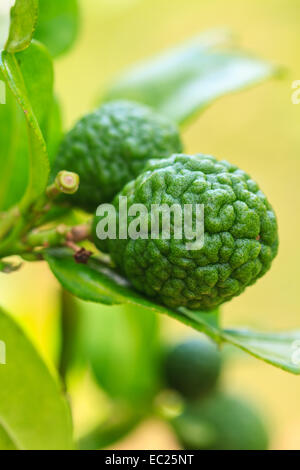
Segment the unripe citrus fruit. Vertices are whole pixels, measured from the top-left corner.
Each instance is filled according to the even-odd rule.
[[[182,415],[173,420],[172,424],[178,439],[183,449],[200,450],[267,450],[268,446],[268,433],[265,425],[261,417],[255,408],[243,400],[219,393],[200,402],[188,404]]]
[[[83,117],[65,137],[61,145],[54,165],[53,176],[62,170],[72,171],[78,174],[80,178],[80,186],[78,192],[68,200],[74,205],[93,213],[102,202],[110,202],[113,198],[123,187],[127,183],[140,173],[149,159],[161,158],[182,150],[182,145],[176,125],[168,119],[157,114],[146,106],[127,101],[113,101],[105,104],[92,113]]]
[[[195,399],[205,396],[215,388],[221,371],[221,355],[214,343],[205,339],[189,339],[177,344],[167,352],[164,368],[164,374],[167,387],[175,390],[188,399]]]
[[[179,154],[163,160],[150,162],[146,170],[126,186],[115,199],[117,222],[116,238],[107,240],[109,252],[116,265],[138,291],[171,308],[184,307],[195,310],[210,310],[242,293],[246,287],[253,284],[268,271],[277,252],[278,244],[277,221],[273,209],[255,181],[243,171],[226,161],[218,161],[213,157],[205,155],[185,155]],[[185,235],[184,218],[180,220],[183,237],[176,240],[171,213],[170,238],[164,238],[160,224],[158,237],[152,237],[150,231],[147,237],[120,237],[118,228],[120,224],[119,197],[126,198],[129,213],[131,206],[138,204],[145,205],[147,214],[146,227],[150,225],[153,205],[180,206],[183,214],[186,205],[205,207],[203,224],[204,236],[202,249],[188,249],[189,240]],[[128,217],[128,227],[141,219],[139,213]],[[102,245],[101,241],[96,239],[97,246],[101,249]],[[196,223],[196,216],[193,212],[192,223]]]

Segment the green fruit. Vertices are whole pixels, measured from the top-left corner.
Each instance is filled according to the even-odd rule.
[[[182,447],[187,450],[267,450],[268,446],[268,434],[262,419],[257,411],[245,401],[223,394],[219,393],[200,402],[188,404],[182,415],[172,420],[172,425],[178,439]]]
[[[135,180],[129,183],[115,199],[114,204],[117,210],[117,226],[120,221],[118,212],[119,196],[127,197],[128,211],[133,204],[142,203],[151,215],[151,204],[166,204],[170,207],[176,203],[181,205],[182,213],[184,204],[204,204],[204,247],[197,250],[187,249],[187,239],[175,239],[173,229],[170,239],[162,239],[162,231],[160,226],[159,239],[151,239],[151,232],[148,239],[120,239],[118,230],[115,239],[106,240],[112,258],[121,271],[138,291],[171,308],[184,307],[195,310],[210,310],[242,293],[246,287],[253,284],[268,271],[277,252],[278,246],[277,222],[273,209],[255,182],[243,171],[225,161],[217,161],[214,157],[203,155],[173,155],[172,157],[156,162],[150,162],[146,170]],[[128,226],[137,219],[138,215],[134,217],[128,217]],[[95,240],[100,250],[103,246],[100,240]],[[196,217],[193,213],[193,223]]]
[[[177,391],[185,397],[189,399],[194,399],[202,397],[212,391],[216,386],[221,370],[221,355],[215,344],[208,340],[202,339],[190,339],[178,344],[169,351],[166,358],[164,370],[164,374],[167,386]]]
[[[54,165],[53,176],[62,170],[72,171],[78,174],[80,178],[80,187],[76,194],[69,198],[72,204],[93,213],[102,202],[110,202],[113,198],[123,187],[127,183],[137,176],[143,169],[148,160],[165,157],[182,150],[182,146],[177,127],[168,119],[157,114],[147,107],[136,103],[125,101],[113,101],[103,105],[96,111],[82,118],[66,136],[62,143]]]

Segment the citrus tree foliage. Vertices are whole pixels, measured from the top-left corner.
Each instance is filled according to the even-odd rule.
[[[166,306],[135,290],[127,276],[116,269],[109,256],[97,252],[91,241],[90,222],[87,214],[78,213],[66,205],[61,193],[74,193],[78,188],[78,178],[81,168],[62,168],[57,178],[54,162],[62,135],[60,106],[54,91],[53,59],[67,51],[75,41],[79,28],[79,12],[76,0],[16,0],[11,12],[8,33],[1,22],[1,39],[6,35],[0,55],[0,77],[6,87],[6,105],[0,105],[0,159],[1,163],[0,188],[0,265],[1,277],[21,267],[15,260],[17,255],[22,261],[45,261],[64,290],[81,300],[104,305],[125,305],[125,310],[111,320],[97,309],[95,314],[83,316],[86,320],[82,329],[78,328],[75,335],[70,334],[76,305],[70,309],[68,302],[62,302],[62,354],[60,366],[61,377],[64,381],[71,365],[75,338],[81,346],[80,360],[90,364],[97,381],[116,400],[126,402],[126,412],[119,414],[120,421],[107,424],[105,435],[97,430],[81,443],[82,448],[109,445],[114,439],[129,431],[141,418],[134,410],[134,405],[147,390],[152,398],[157,386],[157,373],[154,366],[157,356],[158,331],[157,326],[158,314],[164,314],[210,337],[218,344],[229,343],[270,364],[296,374],[300,373],[300,368],[293,354],[292,345],[300,339],[300,332],[276,333],[259,333],[246,328],[223,330],[218,309],[207,313],[199,308],[188,309],[178,305]],[[199,116],[208,106],[223,95],[255,85],[274,75],[277,71],[272,65],[242,51],[233,51],[225,31],[213,31],[197,37],[122,73],[102,94],[101,101],[132,100],[143,110],[142,117],[162,123],[168,131],[171,142],[166,151],[182,150],[175,125],[187,125],[191,119]],[[29,340],[11,317],[0,309],[0,338],[7,346],[7,365],[0,364],[0,448],[10,449],[73,448],[72,427],[68,402],[58,378],[51,373]],[[118,149],[126,155],[129,147],[136,156],[143,155],[132,143],[130,126],[121,132],[127,143],[126,150],[119,141]],[[82,154],[96,182],[100,164],[90,160],[90,155]],[[114,146],[115,128],[106,131],[107,146],[104,153]],[[124,370],[106,366],[117,361],[118,355],[122,356]],[[127,372],[136,369],[148,370],[145,374]],[[109,336],[115,339],[105,348],[105,342]],[[108,154],[107,163],[114,163]],[[128,176],[136,176],[140,169]],[[114,192],[120,189],[117,183]]]

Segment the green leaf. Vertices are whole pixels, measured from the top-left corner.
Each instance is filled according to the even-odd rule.
[[[50,373],[48,369],[30,342],[11,317],[0,310],[0,336],[6,347],[6,365],[0,365],[0,449],[13,447],[24,450],[73,449],[72,436],[72,425],[69,407],[57,381]]]
[[[164,307],[157,305],[142,296],[131,288],[128,281],[113,270],[96,259],[91,258],[87,264],[77,264],[74,260],[71,250],[61,248],[56,249],[51,249],[45,252],[45,257],[52,271],[64,288],[82,300],[105,304],[106,305],[117,305],[129,303],[148,308],[153,311],[162,311],[167,314],[168,309]]]
[[[42,110],[43,101],[48,102],[49,94],[45,90],[44,85],[49,86],[51,79],[43,77],[41,72],[49,73],[50,67],[45,68],[43,61],[40,65],[39,76],[42,83],[40,89],[31,77],[30,97],[27,87],[29,82],[29,69],[37,71],[37,56],[41,60],[44,56],[42,45],[34,44],[30,50],[24,52],[26,60],[24,56],[10,54],[5,51],[1,52],[0,68],[6,83],[25,115],[27,124],[29,145],[29,169],[28,184],[20,206],[21,210],[26,210],[34,200],[36,200],[44,191],[47,185],[49,172],[49,165],[46,146],[37,118],[33,109],[34,108],[40,119],[46,109]],[[33,105],[31,105],[31,98],[32,98]]]
[[[47,145],[48,152],[50,164],[53,162],[58,150],[59,145],[63,135],[63,126],[61,109],[59,101],[57,97],[53,97],[49,110],[49,117],[47,125],[47,129],[45,133],[45,137]]]
[[[6,105],[0,105],[0,126],[1,130],[0,137],[0,162],[2,171],[0,177],[0,210],[5,210],[21,198],[24,192],[28,175],[28,157],[27,132],[24,114],[18,105],[9,89],[6,89]],[[2,73],[0,72],[0,80],[4,80]]]
[[[82,350],[86,355],[98,384],[113,398],[123,402],[130,403],[136,407],[142,403],[147,407],[157,390],[158,382],[157,364],[158,354],[158,329],[157,316],[148,310],[130,305],[116,308],[112,311],[91,303],[80,303],[81,312],[80,331]]]
[[[0,450],[18,450],[18,449],[10,437],[1,425],[0,423]]]
[[[43,133],[46,133],[49,116],[53,100],[54,72],[52,58],[44,45],[34,40],[28,49],[15,55],[19,67],[22,75],[26,91],[34,114]]]
[[[295,374],[300,374],[300,331],[292,331],[280,333],[262,333],[245,329],[243,330],[224,330],[222,334],[224,340],[234,345],[256,357],[282,369]]]
[[[104,96],[104,100],[121,99],[127,99],[145,103],[179,123],[183,123],[188,119],[206,108],[211,102],[224,95],[256,84],[270,77],[275,73],[276,69],[268,63],[243,53],[228,51],[217,51],[212,48],[219,42],[214,39],[214,34],[209,35],[207,33],[169,50],[126,71],[113,85]]]
[[[6,106],[0,106],[0,124],[3,131],[0,135],[0,159],[2,171],[0,178],[0,210],[5,210],[18,202],[24,194],[28,180],[30,159],[28,141],[28,133],[24,111],[20,107],[13,93],[7,85],[6,96]],[[57,146],[57,141],[60,137],[60,124],[59,115],[53,97],[53,66],[51,58],[44,46],[34,40],[28,49],[15,55],[16,60],[22,76],[27,95],[32,107],[32,111],[36,116],[40,127],[43,131],[52,156]],[[0,70],[0,80],[5,78]]]
[[[114,271],[95,259],[91,259],[87,265],[76,264],[69,250],[62,249],[48,250],[45,256],[53,273],[65,289],[81,299],[109,305],[120,304],[131,304],[148,309],[157,313],[165,314],[198,331],[203,332],[219,343],[228,343],[232,344],[253,356],[284,370],[296,374],[300,374],[300,331],[294,331],[287,333],[263,333],[245,330],[222,330],[219,326],[218,311],[208,313],[204,312],[192,311],[182,308],[176,311],[155,303],[138,293],[130,286],[129,282]]]
[[[197,329],[196,325],[204,320],[206,329],[204,332],[220,343],[228,343],[237,347],[245,352],[274,366],[291,373],[296,374],[300,374],[300,331],[296,331],[273,333],[265,333],[254,331],[247,329],[227,329],[223,330],[214,324],[210,324],[203,318],[203,314],[185,309],[181,309],[182,313],[195,323],[194,328]]]
[[[54,57],[56,57],[66,52],[72,45],[76,39],[79,28],[79,9],[77,0],[39,0],[39,17],[37,27],[35,33],[35,38],[44,43]]]
[[[38,15],[38,0],[16,0],[15,5],[11,9],[11,18],[9,36],[4,49],[10,53],[20,52],[29,46],[36,26]]]
[[[44,256],[48,262],[51,269],[64,288],[76,296],[83,300],[101,303],[107,305],[115,305],[123,303],[124,299],[124,295],[118,293],[115,288],[117,284],[108,278],[105,273],[107,268],[97,264],[97,270],[90,266],[95,263],[91,259],[88,264],[76,264],[70,250],[56,250],[52,249]]]
[[[168,315],[200,331],[207,331],[212,335],[218,337],[218,311],[210,314],[198,312],[196,320],[187,316],[184,309],[177,312],[158,304],[143,296],[133,289],[127,280],[112,269],[95,258],[91,258],[87,264],[77,264],[74,259],[71,250],[60,248],[47,250],[44,255],[52,272],[65,289],[82,300],[109,305],[131,304],[140,307],[146,308],[155,313],[160,313]]]

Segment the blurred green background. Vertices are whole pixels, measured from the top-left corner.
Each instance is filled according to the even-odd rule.
[[[183,135],[187,151],[209,153],[221,159],[226,158],[251,174],[259,183],[277,212],[280,232],[280,250],[271,270],[264,278],[222,309],[223,325],[245,325],[264,330],[278,330],[299,327],[300,306],[298,286],[300,277],[300,250],[298,245],[300,198],[298,194],[300,167],[300,106],[291,104],[292,82],[300,78],[300,45],[299,26],[300,4],[298,0],[185,0],[81,0],[82,25],[79,39],[71,52],[56,62],[56,89],[63,105],[65,127],[69,128],[80,116],[92,108],[107,83],[124,67],[205,30],[221,26],[228,26],[236,35],[242,48],[285,67],[287,72],[282,80],[274,80],[247,91],[223,98],[209,108]],[[241,353],[233,357],[224,377],[224,386],[257,402],[269,421],[272,432],[272,449],[300,449],[300,379]],[[1,304],[17,316],[50,364],[56,362],[59,343],[58,325],[59,287],[45,265],[28,265],[18,273],[2,279],[0,286]],[[101,414],[106,414],[106,401],[93,384],[88,373],[83,379],[74,377],[71,391],[76,435],[80,435],[91,427]],[[127,449],[175,449],[178,445],[168,427],[152,418],[143,424],[117,447]],[[162,318],[162,333],[168,339],[190,335],[191,331],[171,319]],[[114,309],[97,305],[98,312],[114,313]]]

